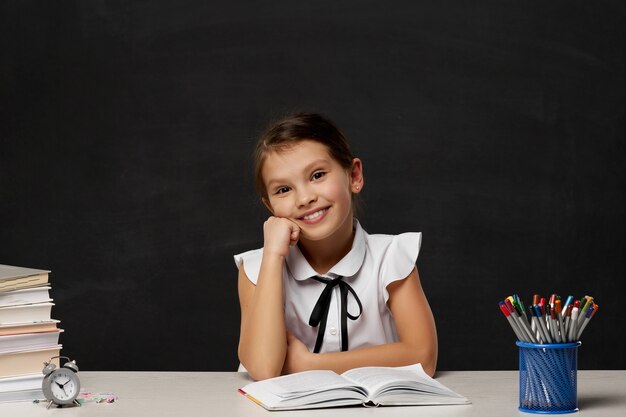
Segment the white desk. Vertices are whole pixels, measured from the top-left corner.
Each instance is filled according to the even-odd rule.
[[[88,403],[80,407],[46,410],[45,404],[21,403],[0,403],[0,417],[46,417],[137,416],[158,417],[162,416],[257,417],[317,417],[321,416],[362,417],[476,416],[480,417],[533,416],[531,414],[518,411],[518,371],[456,371],[438,373],[437,379],[450,388],[469,398],[474,404],[457,406],[399,407],[386,407],[374,408],[356,407],[332,409],[268,412],[237,392],[237,388],[244,386],[249,381],[246,373],[228,372],[79,372],[83,389],[93,392],[114,392],[118,397],[117,402],[110,404]],[[605,417],[626,415],[626,371],[578,371],[578,403],[580,411],[572,416],[592,416]]]

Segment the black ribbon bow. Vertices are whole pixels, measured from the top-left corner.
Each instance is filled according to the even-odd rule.
[[[339,277],[333,280],[314,275],[313,279],[326,284],[326,286],[320,295],[311,314],[309,321],[309,325],[313,327],[319,326],[318,333],[314,350],[314,353],[319,353],[322,345],[327,322],[327,318],[330,305],[333,288],[339,284],[341,299],[341,351],[348,351],[348,340],[347,319],[355,320],[359,318],[362,312],[362,305],[360,300],[353,288],[347,283],[343,281],[343,277]],[[359,313],[355,316],[351,315],[347,310],[348,300],[348,293],[352,294],[358,305],[359,309]]]

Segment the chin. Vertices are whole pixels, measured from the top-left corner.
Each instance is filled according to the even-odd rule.
[[[303,229],[302,232],[302,238],[309,241],[314,242],[320,241],[332,238],[335,234],[339,231],[340,227],[336,227],[329,230],[329,229],[325,227],[321,227],[317,230],[307,231]]]

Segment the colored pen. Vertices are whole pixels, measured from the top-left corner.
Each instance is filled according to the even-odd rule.
[[[534,294],[533,296],[531,305],[529,307],[529,311],[531,314],[531,329],[535,332],[536,336],[539,336],[539,330],[537,327],[537,320],[532,317],[536,318],[536,313],[535,315],[533,306],[539,303],[539,294]]]
[[[551,321],[554,331],[554,338],[557,343],[565,342],[563,341],[565,340],[561,340],[560,332],[560,328],[559,328],[556,308],[552,308],[551,311]]]
[[[587,298],[583,308],[582,309],[579,313],[578,326],[580,326],[585,317],[587,312],[589,308],[593,303],[593,297],[589,296],[586,296]]]
[[[534,306],[529,306],[529,310],[531,314],[532,327],[534,328],[535,334],[540,343],[547,343],[547,338],[545,337],[540,325],[538,322],[539,318],[538,320],[537,314],[535,309],[536,305],[532,305]]]
[[[580,338],[585,328],[589,322],[592,317],[594,316],[598,309],[598,305],[594,303],[594,306],[589,309],[588,310],[585,316],[585,318],[582,325],[579,330],[577,335],[577,339],[581,339]]]
[[[562,343],[566,342],[566,335],[564,331],[564,326],[562,313],[561,300],[556,298],[555,303],[555,307],[556,319],[558,327],[559,334],[559,338]]]
[[[525,307],[520,297],[516,294],[514,294],[514,298],[516,301],[518,309],[523,315],[526,321],[527,323],[528,321],[528,316],[527,316]]]
[[[571,318],[571,313],[573,308],[573,304],[569,304],[567,307],[565,315],[566,315],[564,327],[564,333],[563,333],[567,341],[567,339]]]
[[[525,341],[525,339],[520,333],[520,331],[516,323],[511,316],[511,314],[507,308],[504,302],[500,301],[502,302],[499,302],[499,306],[503,314],[504,314],[513,330],[517,337],[519,341]]]
[[[541,309],[539,305],[535,305],[535,312],[538,320],[537,321],[544,338],[547,342],[548,343],[552,343],[552,340],[549,334],[548,330],[542,317]]]
[[[564,313],[565,311],[572,302],[573,300],[573,296],[571,295],[569,295],[566,301],[563,305],[563,309]]]
[[[537,343],[536,338],[534,337],[527,324],[517,310],[510,301],[511,296],[505,300],[506,307],[507,306],[513,315],[513,317],[517,320],[517,324],[518,324],[521,330],[522,334],[525,334],[532,343]]]
[[[573,342],[577,336],[578,328],[577,324],[578,322],[579,308],[575,306],[572,310],[570,325],[570,328],[568,334],[568,340],[569,342]]]
[[[550,299],[549,303],[552,309],[553,307],[554,309],[554,304],[557,296],[554,292],[550,297]]]
[[[575,330],[577,333],[578,328],[578,315],[577,317],[575,321],[572,315],[572,319],[570,323],[570,329],[573,324],[575,326]],[[575,300],[574,303],[574,308],[578,308],[578,314],[579,316],[580,312],[581,306],[580,300]],[[568,333],[569,335],[569,330]]]
[[[554,340],[553,333],[551,323],[551,307],[549,303],[549,302],[544,305],[544,310],[542,314],[546,324],[546,328],[548,329],[550,335]]]
[[[543,316],[546,312],[546,299],[543,297],[542,296],[539,300],[539,307],[541,310],[541,315]]]
[[[555,309],[551,305],[549,313],[546,313],[550,324],[550,327],[551,335],[553,339],[556,343],[560,343],[560,338],[558,333]]]

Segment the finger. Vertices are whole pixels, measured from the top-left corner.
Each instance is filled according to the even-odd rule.
[[[294,245],[298,242],[301,228],[296,224],[292,222],[292,224],[290,236],[290,245]]]
[[[298,231],[294,231],[291,233],[290,240],[290,245],[296,245],[299,239],[299,229]]]

